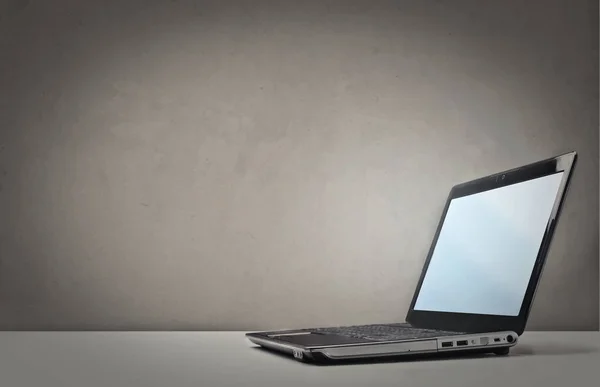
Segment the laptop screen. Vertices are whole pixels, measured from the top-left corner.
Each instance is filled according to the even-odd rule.
[[[450,203],[416,301],[414,310],[441,312],[518,316],[520,311],[542,240],[556,200],[564,172],[554,174],[470,195],[452,199]]]

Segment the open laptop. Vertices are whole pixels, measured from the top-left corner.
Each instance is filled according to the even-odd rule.
[[[480,352],[504,355],[516,344],[525,327],[559,214],[576,161],[576,152],[565,154],[454,186],[450,192],[404,323],[295,329],[248,333],[245,337],[259,346],[289,354],[299,360],[313,362],[334,361],[407,355]]]

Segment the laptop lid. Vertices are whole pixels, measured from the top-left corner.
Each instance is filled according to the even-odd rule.
[[[485,332],[507,330],[523,333],[569,182],[575,165],[576,153],[572,152],[454,186],[451,190],[445,206],[407,315],[406,321],[417,327],[466,332]]]

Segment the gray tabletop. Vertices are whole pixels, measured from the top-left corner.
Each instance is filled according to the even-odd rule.
[[[246,340],[242,332],[0,332],[0,385],[4,387],[104,386],[195,386],[295,386],[318,385],[361,386],[429,386],[441,385],[448,387],[525,385],[530,386],[597,386],[600,373],[600,332],[526,332],[508,357],[488,356],[473,358],[397,362],[393,363],[340,365],[328,367],[308,365],[258,349]]]

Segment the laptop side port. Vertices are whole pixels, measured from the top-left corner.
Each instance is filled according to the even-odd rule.
[[[457,346],[467,346],[468,344],[468,340],[460,340],[456,342],[457,344]]]
[[[443,342],[441,343],[441,347],[444,348],[453,347],[453,342],[449,341],[450,342]]]

